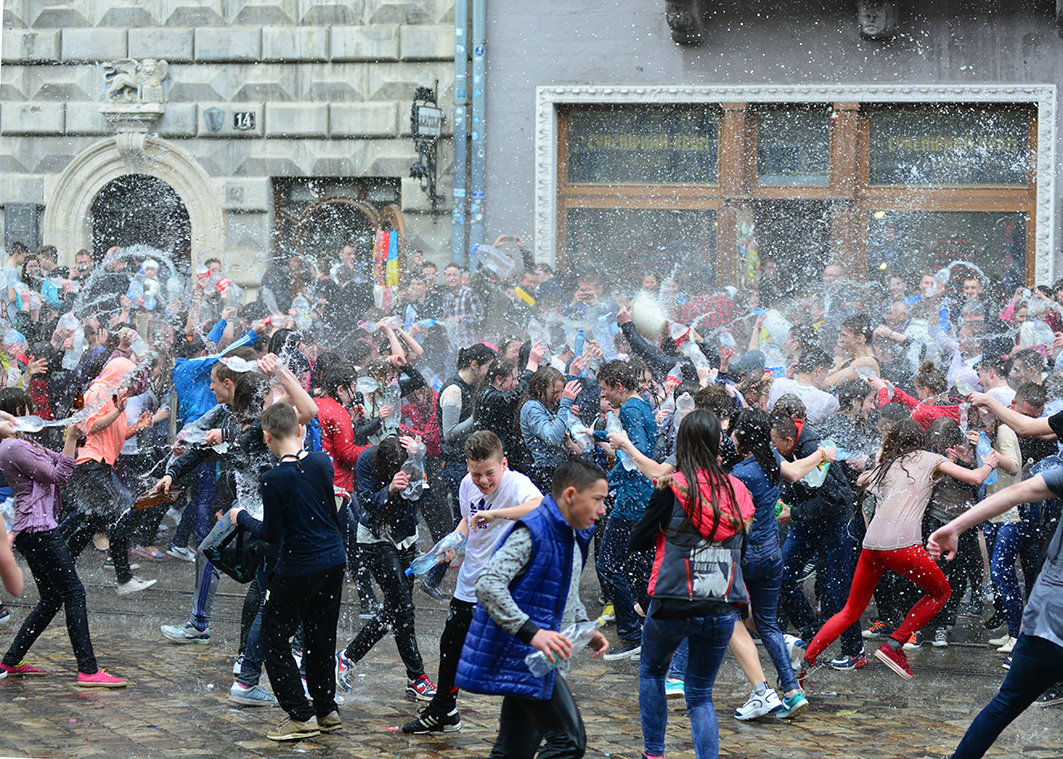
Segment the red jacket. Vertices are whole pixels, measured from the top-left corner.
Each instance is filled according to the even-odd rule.
[[[322,448],[332,459],[334,474],[334,485],[343,489],[350,493],[354,493],[354,470],[359,454],[370,446],[358,446],[353,441],[353,424],[348,410],[332,397],[319,397],[314,399],[318,407],[318,420],[321,428]]]
[[[402,422],[400,431],[404,434],[412,436],[420,436],[426,447],[426,454],[431,457],[439,456],[441,451],[439,426],[437,417],[438,393],[431,388],[432,398],[431,402],[425,409],[406,400],[402,405]]]
[[[913,398],[899,389],[895,389],[892,398],[893,402],[898,402],[910,409],[911,418],[919,424],[926,432],[935,420],[942,417],[947,417],[960,424],[960,410],[958,405],[930,405]],[[878,403],[880,407],[891,401],[888,388],[882,388],[878,395]]]

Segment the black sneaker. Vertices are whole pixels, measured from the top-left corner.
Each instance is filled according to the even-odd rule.
[[[1005,625],[1006,621],[1002,612],[998,610],[995,610],[992,616],[982,624],[986,630],[995,630]]]
[[[615,647],[611,647],[608,651],[602,658],[606,660],[617,660],[634,657],[640,654],[641,650],[641,642],[632,640],[623,640]]]
[[[1045,708],[1061,704],[1063,704],[1063,681],[1052,686],[1034,701],[1040,707]]]
[[[971,600],[967,608],[967,613],[969,616],[980,617],[984,611],[984,601],[980,598],[976,598]]]
[[[444,592],[438,585],[432,585],[427,582],[422,582],[420,588],[422,592],[437,601],[445,601],[449,600],[449,595]]]
[[[440,715],[432,712],[429,708],[425,707],[419,711],[419,717],[403,725],[401,729],[404,734],[426,734],[436,732],[450,733],[459,731],[462,727],[458,712],[455,708],[445,715]]]

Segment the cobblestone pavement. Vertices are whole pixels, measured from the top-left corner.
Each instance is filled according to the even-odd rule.
[[[344,731],[295,744],[277,745],[263,738],[266,727],[281,717],[279,709],[233,708],[226,699],[236,645],[242,588],[224,577],[218,597],[212,641],[206,646],[176,646],[161,637],[158,624],[183,622],[188,612],[192,565],[172,561],[156,565],[141,559],[140,577],[160,579],[157,586],[133,596],[118,598],[97,554],[90,550],[78,564],[89,595],[90,623],[100,665],[133,683],[127,690],[89,693],[73,687],[76,670],[61,615],[31,651],[28,660],[49,670],[45,678],[0,680],[0,757],[283,757],[486,757],[495,736],[499,699],[462,694],[459,701],[463,730],[444,736],[404,736],[394,728],[416,714],[416,704],[404,698],[404,672],[392,641],[386,638],[356,667],[357,687],[342,708]],[[859,672],[816,671],[807,715],[785,724],[772,718],[740,724],[730,714],[749,694],[733,658],[725,660],[715,692],[721,735],[721,756],[732,758],[907,757],[942,756],[952,750],[975,714],[995,692],[1004,675],[1001,656],[984,645],[964,644],[934,650],[927,644],[911,656],[915,679],[905,683],[872,660]],[[590,757],[637,758],[642,747],[637,704],[637,664],[627,661],[607,663],[586,659],[571,679],[586,724]],[[1036,759],[1063,756],[1062,710],[1033,708],[1006,732],[990,755]],[[419,641],[430,675],[434,673],[446,605],[416,593]],[[670,759],[693,758],[688,721],[680,703],[671,704],[668,743]],[[22,600],[10,602],[13,620],[0,630],[0,646],[6,648],[36,595],[32,586]],[[349,639],[358,626],[356,605],[344,605],[339,638]],[[955,633],[956,640],[985,640],[969,626],[978,621],[965,618]]]

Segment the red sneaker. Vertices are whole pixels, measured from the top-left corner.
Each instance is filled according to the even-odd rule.
[[[126,687],[127,681],[109,674],[100,668],[96,673],[92,674],[78,673],[77,686],[82,687],[117,688]]]
[[[880,646],[875,652],[875,656],[884,663],[899,676],[906,680],[910,680],[913,676],[909,666],[907,658],[903,651],[893,649],[888,641]]]
[[[23,661],[17,665],[11,666],[0,664],[0,669],[3,669],[7,676],[11,676],[15,677],[22,676],[43,676],[47,673],[44,669],[27,664]]]
[[[405,694],[409,697],[419,701],[431,701],[437,692],[435,686],[431,681],[426,674],[422,674],[415,681],[408,681]]]

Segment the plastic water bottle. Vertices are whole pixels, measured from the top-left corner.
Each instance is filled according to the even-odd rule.
[[[15,515],[14,509],[15,501],[13,497],[9,497],[0,502],[0,515],[3,519],[9,535],[13,527]]]
[[[607,413],[607,420],[605,429],[607,433],[616,434],[623,432],[625,430],[614,412]],[[637,467],[625,451],[617,449],[616,454],[622,466],[627,470],[632,470]]]
[[[682,364],[681,362],[677,362],[669,372],[667,376],[667,380],[678,384],[683,381]]]
[[[721,347],[733,350],[737,349],[737,343],[732,334],[728,331],[722,331],[719,335],[719,340]]]
[[[383,400],[383,405],[390,407],[390,411],[388,416],[382,420],[383,426],[383,431],[385,435],[397,434],[399,428],[401,413],[401,392],[397,378],[392,378],[385,389]]]
[[[691,361],[697,369],[706,368],[711,368],[707,359],[697,343],[692,340],[684,343],[680,348],[681,353],[691,360]]]
[[[574,358],[582,356],[585,343],[585,334],[583,328],[579,328],[576,335],[573,346]]]
[[[295,320],[296,326],[300,331],[309,329],[312,324],[311,309],[310,301],[301,293],[298,293],[292,301],[292,308],[296,311]]]
[[[985,457],[992,449],[992,443],[984,429],[980,432],[976,448],[977,466],[979,467],[983,466]],[[989,486],[996,482],[998,478],[997,470],[995,468],[984,481],[982,485]]]
[[[677,346],[687,341],[690,336],[691,329],[683,324],[675,322],[671,322],[669,329],[669,334],[671,338],[677,345]]]
[[[825,459],[818,465],[801,480],[810,487],[815,488],[822,486],[826,478],[829,466],[829,462]],[[836,445],[833,440],[828,439],[821,442],[823,447],[833,447]]]
[[[562,630],[561,634],[568,638],[572,645],[573,653],[581,649],[589,643],[595,633],[601,629],[604,623],[601,619],[573,623]],[[544,677],[559,665],[562,660],[554,654],[554,661],[550,660],[543,651],[536,650],[526,656],[524,661],[533,675],[537,677]]]
[[[615,322],[610,320],[609,316],[605,314],[600,314],[596,320],[593,332],[598,343],[599,347],[602,351],[604,360],[609,361],[615,359],[619,355],[616,349],[613,341]]]
[[[19,432],[34,433],[39,432],[48,426],[46,421],[39,416],[35,415],[15,417],[15,430]]]
[[[676,406],[676,402],[673,394],[669,394],[660,405],[658,410],[669,414],[674,413]]]
[[[675,412],[673,416],[673,426],[677,429],[683,418],[695,408],[695,403],[692,397],[689,393],[683,392],[675,402]]]
[[[400,495],[408,501],[416,501],[420,499],[427,484],[425,470],[425,446],[418,442],[407,450],[407,457],[400,470],[409,476],[409,482]]]
[[[466,544],[468,538],[455,530],[444,537],[426,553],[414,559],[405,571],[405,576],[423,575],[439,563],[444,554],[449,550],[460,551]]]
[[[505,280],[509,279],[516,274],[522,262],[518,260],[518,256],[508,253],[502,249],[491,246],[473,243],[468,250],[469,260],[475,260],[484,268],[490,271],[500,279]]]
[[[142,275],[137,274],[130,282],[129,286],[125,295],[133,303],[131,307],[135,308],[140,307],[136,304],[136,300],[144,297],[145,294]]]
[[[72,312],[68,312],[60,319],[59,327],[72,333],[73,343],[71,347],[65,351],[62,361],[62,369],[71,370],[77,368],[85,348],[85,341],[84,332],[77,318]]]

